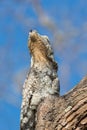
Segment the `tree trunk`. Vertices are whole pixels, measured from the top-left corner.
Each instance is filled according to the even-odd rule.
[[[50,96],[45,98],[44,101],[41,102],[37,110],[37,121],[35,130],[87,130],[87,75],[75,88],[63,96],[57,97],[59,96]]]

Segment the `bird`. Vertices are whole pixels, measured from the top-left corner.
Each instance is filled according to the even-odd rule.
[[[20,130],[35,130],[35,127],[37,120],[36,116],[37,108],[41,102],[46,97],[50,95],[57,95],[59,96],[60,89],[60,85],[58,76],[57,72],[58,70],[58,66],[54,58],[54,55],[53,50],[51,46],[50,40],[49,40],[48,36],[39,34],[36,30],[30,30],[28,40],[28,47],[30,52],[31,58],[31,62],[29,71],[26,78],[23,86],[22,97],[21,111],[20,118]]]

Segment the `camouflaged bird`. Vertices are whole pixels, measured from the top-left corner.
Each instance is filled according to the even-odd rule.
[[[59,80],[57,75],[57,71],[58,67],[57,64],[54,59],[53,55],[53,51],[51,47],[50,42],[47,36],[41,35],[34,30],[33,31],[31,30],[29,34],[28,48],[29,48],[31,56],[31,65],[30,70],[28,74],[24,84],[23,87],[23,95],[21,109],[20,126],[20,130],[35,130],[35,124],[37,120],[36,117],[36,113],[37,107],[44,98],[50,95],[55,95],[55,94],[59,95],[59,88],[60,90],[59,84]]]

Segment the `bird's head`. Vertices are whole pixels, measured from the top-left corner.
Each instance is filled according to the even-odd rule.
[[[34,61],[32,62],[37,63],[37,62],[42,63],[40,62],[44,63],[49,62],[54,62],[53,53],[53,51],[51,47],[50,42],[48,37],[44,35],[40,35],[36,30],[31,30],[29,33],[28,49],[29,48],[31,54]]]

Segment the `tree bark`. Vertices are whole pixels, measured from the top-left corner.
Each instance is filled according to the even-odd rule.
[[[69,92],[63,96],[57,97],[59,96],[50,96],[45,98],[40,104],[37,110],[37,119],[36,126],[35,130],[87,130],[87,75],[86,77],[82,79],[80,83],[76,86]]]

